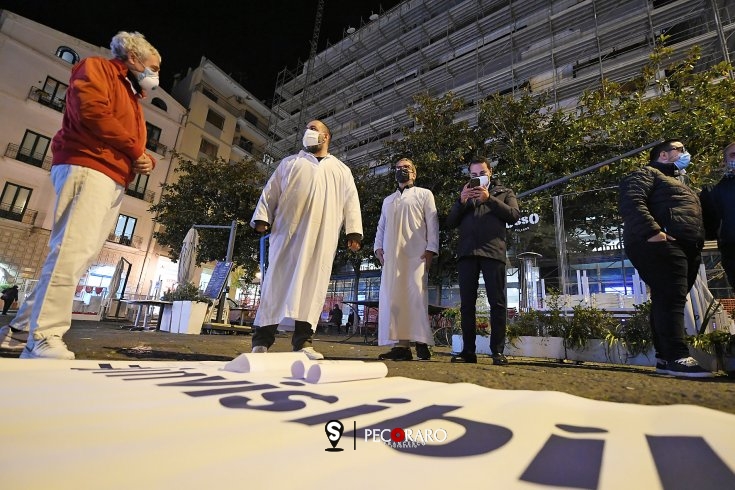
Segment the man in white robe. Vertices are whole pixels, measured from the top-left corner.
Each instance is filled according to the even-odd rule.
[[[412,161],[405,158],[396,163],[396,179],[400,188],[384,200],[375,239],[374,251],[382,265],[378,320],[378,345],[395,345],[390,351],[380,355],[378,359],[393,360],[412,360],[410,341],[416,342],[416,352],[418,360],[428,360],[431,356],[429,346],[434,344],[428,316],[428,272],[434,255],[439,253],[439,229],[437,212],[433,195],[430,190],[413,186],[417,172]]]
[[[327,152],[332,133],[320,120],[308,122],[303,141],[305,149],[282,160],[264,188],[250,224],[258,232],[270,232],[269,240],[268,267],[262,284],[260,304],[254,321],[255,329],[252,340],[253,353],[265,353],[275,340],[275,336],[279,323],[286,329],[293,329],[292,350],[304,352],[310,359],[323,359],[323,355],[315,351],[311,345],[311,339],[323,308],[341,229],[345,226],[348,247],[354,251],[360,250],[362,235],[362,225],[359,200],[352,173],[346,165]]]

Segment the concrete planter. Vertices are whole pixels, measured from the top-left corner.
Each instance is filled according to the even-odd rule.
[[[174,301],[171,308],[166,308],[161,319],[161,330],[173,333],[194,334],[200,334],[206,315],[208,306],[205,302],[182,301]]]
[[[491,355],[490,344],[490,337],[477,335],[476,338],[476,354],[484,354]],[[462,335],[456,334],[452,336],[452,351],[455,353],[460,353],[463,348],[463,340]]]
[[[520,336],[511,342],[506,342],[505,354],[513,356],[557,359],[564,359],[565,355],[563,339],[559,337]]]

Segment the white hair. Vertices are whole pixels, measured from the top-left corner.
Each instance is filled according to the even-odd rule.
[[[131,32],[121,31],[112,38],[110,46],[112,52],[115,58],[123,60],[127,59],[129,53],[131,53],[141,60],[147,59],[149,56],[154,55],[161,59],[159,52],[149,43],[141,33],[137,32]]]

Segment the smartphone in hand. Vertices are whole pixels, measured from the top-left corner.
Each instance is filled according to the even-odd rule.
[[[489,183],[489,179],[488,177],[483,175],[483,176],[476,177],[472,177],[469,182],[468,187],[471,188],[482,186],[487,187]]]

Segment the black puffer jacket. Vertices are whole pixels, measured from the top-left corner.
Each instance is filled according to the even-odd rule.
[[[724,176],[716,185],[705,187],[700,195],[703,212],[707,238],[717,238],[719,244],[735,244],[735,176]]]
[[[490,197],[486,202],[476,205],[470,200],[463,204],[457,199],[450,211],[446,220],[446,226],[451,229],[459,226],[459,240],[457,252],[459,257],[470,256],[477,256],[491,258],[502,262],[506,262],[506,224],[516,223],[520,217],[520,212],[515,194],[512,190],[501,185],[499,181],[493,179],[489,188]]]
[[[698,195],[675,177],[676,167],[671,164],[653,162],[643,168],[633,172],[622,179],[619,188],[619,208],[624,224],[623,236],[626,243],[643,242],[663,231],[677,240],[689,244],[702,245],[704,241],[704,231],[701,206]]]

